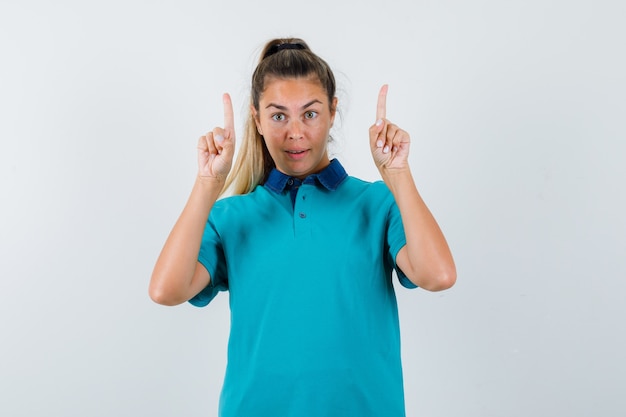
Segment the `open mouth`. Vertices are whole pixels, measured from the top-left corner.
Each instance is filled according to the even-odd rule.
[[[299,160],[305,158],[306,154],[307,154],[308,150],[287,150],[285,151],[289,158],[293,160]]]

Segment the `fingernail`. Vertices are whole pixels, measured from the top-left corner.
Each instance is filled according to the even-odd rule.
[[[378,140],[376,143],[377,147],[379,148],[383,146],[383,142],[382,140]]]
[[[389,151],[389,146],[385,146],[383,150],[383,153],[388,153]]]
[[[221,135],[218,134],[214,136],[215,140],[220,143],[223,142],[224,138],[222,135]]]
[[[378,119],[375,124],[376,126],[380,126],[383,122],[383,120],[382,119]]]

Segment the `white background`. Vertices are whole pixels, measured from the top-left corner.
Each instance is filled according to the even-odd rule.
[[[336,128],[334,153],[354,176],[378,180],[367,146],[367,128],[373,123],[379,85],[389,82],[388,117],[412,134],[412,168],[420,191],[448,237],[458,266],[458,285],[442,293],[399,289],[408,416],[516,417],[521,416],[623,416],[626,409],[626,335],[624,330],[626,277],[625,119],[626,113],[626,3],[618,1],[521,0],[361,2],[186,1],[1,1],[0,15],[0,416],[214,416],[223,375],[228,327],[228,299],[223,293],[207,308],[158,306],[146,293],[153,264],[191,189],[196,169],[195,152],[197,137],[222,122],[221,93],[232,93],[239,128],[247,105],[249,78],[262,45],[273,36],[302,36],[336,71],[342,117]]]

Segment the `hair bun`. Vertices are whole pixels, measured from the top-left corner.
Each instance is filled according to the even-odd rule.
[[[263,58],[266,58],[279,52],[283,50],[304,50],[309,48],[301,43],[293,42],[287,42],[285,43],[281,43],[273,45],[269,48]]]

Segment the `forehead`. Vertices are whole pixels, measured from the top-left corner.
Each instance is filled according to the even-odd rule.
[[[291,104],[297,105],[303,102],[309,102],[314,99],[324,103],[327,101],[326,92],[317,78],[308,77],[306,78],[270,78],[266,80],[265,88],[260,98],[260,103],[272,103],[288,105]]]

